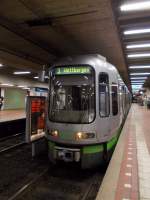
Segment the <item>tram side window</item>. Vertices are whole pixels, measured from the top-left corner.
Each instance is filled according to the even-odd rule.
[[[110,112],[110,108],[109,103],[110,105],[109,101],[110,103],[109,98],[109,79],[108,74],[104,73],[101,73],[99,76],[99,107],[100,111],[99,109],[100,115],[102,117],[108,117]]]
[[[117,86],[113,86],[111,87],[112,93],[112,113],[113,115],[117,115],[118,113],[118,99]]]

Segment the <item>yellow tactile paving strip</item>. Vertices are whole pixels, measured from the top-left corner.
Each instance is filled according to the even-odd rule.
[[[25,110],[2,110],[4,111],[0,111],[0,123],[3,122],[15,120],[20,119],[26,118]]]

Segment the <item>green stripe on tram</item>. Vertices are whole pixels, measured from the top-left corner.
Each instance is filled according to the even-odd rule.
[[[103,151],[103,145],[94,145],[90,146],[84,146],[83,149],[83,154],[89,154],[101,152]]]
[[[48,141],[48,145],[49,149],[54,149],[55,145],[55,143],[50,141]]]
[[[115,137],[112,138],[107,144],[107,150],[109,150],[113,148],[117,143],[119,137],[122,129],[122,127],[121,125],[117,132]]]
[[[116,144],[118,139],[118,136],[115,136],[114,138],[110,140],[107,144],[107,150],[109,150],[113,148]]]
[[[103,144],[97,144],[99,145],[84,146],[82,148],[82,153],[85,154],[91,154],[103,152],[104,148]],[[116,144],[118,140],[122,127],[120,127],[117,132],[115,137],[114,137],[109,141],[107,143],[107,150],[111,150]],[[54,149],[55,145],[55,143],[50,141],[49,140],[48,145],[50,149]]]

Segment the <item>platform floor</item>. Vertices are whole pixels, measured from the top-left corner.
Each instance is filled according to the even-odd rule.
[[[131,108],[124,126],[120,137],[114,153],[105,176],[101,187],[96,200],[150,200],[150,110],[148,110],[144,107],[140,106],[136,104],[132,104]]]
[[[3,122],[12,121],[13,120],[22,119],[26,118],[25,110],[19,110],[21,109],[17,110],[6,110],[0,111],[0,123]]]

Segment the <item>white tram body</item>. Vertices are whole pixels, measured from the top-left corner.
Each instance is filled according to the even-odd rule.
[[[83,168],[87,168],[95,166],[106,160],[113,150],[117,141],[122,125],[130,107],[130,103],[131,95],[121,78],[117,70],[114,66],[107,62],[105,58],[99,55],[84,55],[61,60],[53,65],[50,69],[50,85],[49,104],[47,122],[47,132],[46,137],[48,141],[49,158],[52,162],[56,162],[58,160],[62,160],[68,162],[80,162]]]

